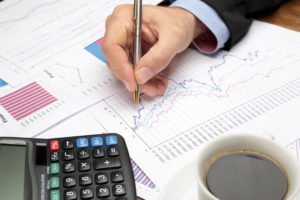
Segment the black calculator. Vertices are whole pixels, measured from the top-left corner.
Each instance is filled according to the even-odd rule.
[[[50,139],[18,138],[0,137],[0,199],[7,200],[110,200],[136,200],[136,194],[135,183],[129,154],[124,139],[118,134],[111,133],[107,134]]]

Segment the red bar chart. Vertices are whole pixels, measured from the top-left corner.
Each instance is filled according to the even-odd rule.
[[[33,82],[15,91],[0,98],[0,104],[12,117],[18,121],[30,115],[52,103],[56,101],[57,101],[57,99],[37,83]]]

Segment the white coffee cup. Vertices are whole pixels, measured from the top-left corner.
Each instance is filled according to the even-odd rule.
[[[259,152],[263,152],[267,155],[269,155],[273,158],[280,163],[286,173],[287,177],[289,181],[289,187],[288,192],[284,200],[300,200],[300,165],[297,161],[285,148],[278,144],[270,138],[265,135],[263,136],[251,134],[229,134],[220,137],[212,141],[202,148],[197,157],[196,163],[194,168],[197,181],[198,200],[220,200],[212,194],[210,192],[207,188],[204,178],[205,176],[205,168],[207,167],[207,163],[211,158],[219,153],[223,152],[230,149],[251,149],[255,150]]]

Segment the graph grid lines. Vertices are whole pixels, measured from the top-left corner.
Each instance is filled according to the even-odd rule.
[[[193,150],[205,143],[213,139],[250,121],[300,96],[300,78],[290,82],[283,86],[261,96],[255,98],[245,103],[225,112],[203,122],[174,136],[154,145],[150,148],[155,155],[160,155],[159,159],[163,162],[167,162],[172,160],[177,157],[178,153],[180,155]],[[295,141],[292,145],[298,159],[299,159],[299,141]]]

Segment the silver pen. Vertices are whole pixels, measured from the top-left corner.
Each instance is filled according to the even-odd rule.
[[[134,68],[136,67],[138,63],[141,56],[141,41],[142,35],[141,30],[142,22],[141,24],[142,18],[142,0],[134,0],[134,20],[133,18],[134,24],[134,45],[133,52],[133,64]],[[134,93],[134,101],[137,105],[139,103],[140,91],[140,86],[137,82],[136,87],[136,89]]]

